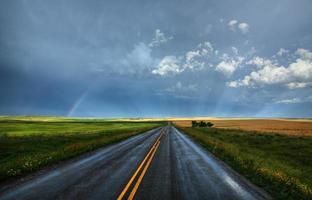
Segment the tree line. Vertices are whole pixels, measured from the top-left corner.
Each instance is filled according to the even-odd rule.
[[[210,122],[206,122],[202,121],[198,122],[196,121],[192,121],[192,127],[212,127],[214,124]]]

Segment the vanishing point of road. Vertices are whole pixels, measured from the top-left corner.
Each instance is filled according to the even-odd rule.
[[[169,124],[168,126],[160,127],[139,135],[135,136],[116,144],[105,147],[89,154],[79,159],[75,159],[57,167],[51,168],[42,173],[36,175],[1,189],[0,190],[0,200],[7,200],[14,199],[21,200],[25,199],[29,200],[38,199],[102,199],[157,199],[161,200],[172,199],[220,199],[224,200],[241,199],[271,199],[266,193],[232,170],[228,166],[198,145],[187,136]]]

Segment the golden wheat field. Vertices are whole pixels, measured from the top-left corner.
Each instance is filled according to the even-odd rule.
[[[312,120],[304,119],[306,120],[288,119],[218,119],[214,118],[208,120],[203,118],[203,121],[209,121],[213,123],[215,128],[235,129],[239,129],[251,131],[256,131],[270,133],[279,133],[288,135],[301,136],[312,136]],[[184,119],[178,120],[178,119],[173,122],[179,126],[187,127],[191,127],[191,119],[183,120]]]

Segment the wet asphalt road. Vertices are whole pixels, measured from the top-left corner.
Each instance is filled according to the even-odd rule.
[[[100,199],[128,199],[128,197],[136,199],[236,199],[270,199],[270,197],[260,189],[254,186],[247,181],[198,145],[193,142],[190,138],[173,127],[169,125],[168,126],[155,129],[113,145],[103,148],[88,155],[78,160],[66,163],[62,166],[50,169],[46,172],[4,188],[0,189],[0,200],[9,199]]]

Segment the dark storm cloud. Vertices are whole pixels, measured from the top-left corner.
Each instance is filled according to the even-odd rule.
[[[92,0],[88,1],[74,1],[6,0],[1,3],[0,12],[0,114],[37,114],[83,116],[183,116],[204,115],[227,116],[312,116],[311,95],[312,77],[309,72],[312,61],[309,57],[312,47],[312,23],[311,18],[312,4],[309,0],[265,1],[230,0],[218,1],[134,1],[129,2]],[[266,67],[279,72],[284,66],[288,77],[280,81],[266,81],[268,74],[260,70]],[[256,56],[272,61],[259,67],[249,64]],[[247,83],[248,75],[254,72],[260,75]],[[285,49],[280,57],[276,54],[281,48]],[[297,52],[298,48],[306,50]],[[234,87],[228,87],[231,82]]]

